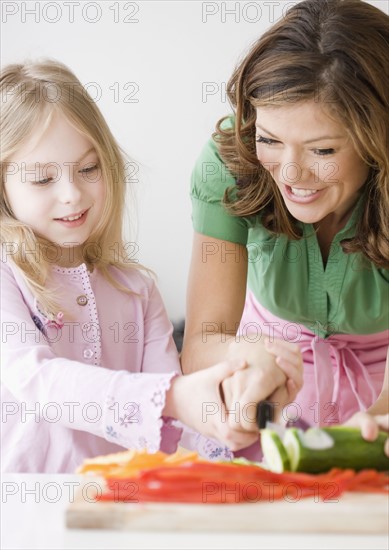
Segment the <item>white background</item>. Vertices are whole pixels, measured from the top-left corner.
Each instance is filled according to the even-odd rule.
[[[1,5],[2,39],[2,65],[42,57],[56,58],[69,66],[97,101],[119,143],[140,166],[140,172],[132,177],[137,199],[136,209],[138,214],[137,231],[130,236],[139,246],[138,259],[157,273],[159,284],[170,318],[175,321],[185,316],[185,293],[192,239],[191,210],[189,195],[190,176],[195,160],[219,118],[231,111],[225,96],[225,84],[238,61],[254,41],[297,1],[260,0],[256,2],[146,1],[63,1],[19,2],[2,0]],[[389,13],[388,0],[372,0],[368,2]]]

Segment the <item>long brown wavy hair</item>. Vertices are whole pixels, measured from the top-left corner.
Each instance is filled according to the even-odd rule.
[[[360,252],[378,267],[389,268],[389,18],[385,13],[361,0],[304,0],[296,5],[258,40],[235,70],[227,85],[228,97],[235,114],[234,126],[222,124],[228,116],[218,121],[213,137],[218,145],[221,156],[237,181],[236,188],[226,189],[223,202],[231,213],[238,216],[251,216],[260,213],[263,225],[270,231],[277,234],[282,233],[293,239],[301,239],[301,230],[296,219],[290,214],[272,177],[257,159],[255,144],[256,107],[283,105],[301,101],[315,101],[322,106],[327,114],[343,125],[357,152],[370,168],[369,176],[365,184],[366,198],[363,213],[358,223],[354,238],[341,241],[344,253]]]

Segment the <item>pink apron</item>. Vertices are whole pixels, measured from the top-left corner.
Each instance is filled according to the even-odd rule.
[[[319,337],[303,325],[286,321],[275,316],[260,305],[250,291],[246,298],[245,308],[236,338],[246,338],[251,341],[268,336],[285,339],[299,344],[303,355],[304,369],[304,385],[293,403],[286,406],[283,412],[285,421],[302,428],[317,425],[327,426],[342,423],[359,410],[365,410],[375,402],[382,388],[387,351],[389,343],[389,330],[371,335],[353,335],[337,334],[324,339]],[[232,454],[227,448],[187,429],[180,442],[180,446],[195,450],[210,460],[230,459],[234,456],[259,461],[263,458],[259,441],[248,447]]]
[[[284,409],[284,420],[289,421],[301,420],[310,425],[329,425],[343,423],[357,411],[369,408],[377,399],[382,387],[389,340],[389,330],[369,335],[334,334],[324,339],[309,330],[303,325],[286,321],[275,316],[260,305],[250,290],[246,298],[244,311],[238,332],[241,336],[249,339],[249,333],[254,332],[254,337],[267,337],[282,338],[299,344],[303,355],[304,369],[304,385],[294,402]]]

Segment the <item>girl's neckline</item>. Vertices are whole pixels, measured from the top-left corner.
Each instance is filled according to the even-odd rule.
[[[52,270],[58,273],[65,274],[73,275],[79,273],[86,273],[89,275],[93,275],[96,271],[95,269],[91,270],[88,268],[87,264],[83,263],[79,265],[74,267],[65,267],[57,265],[52,265]]]

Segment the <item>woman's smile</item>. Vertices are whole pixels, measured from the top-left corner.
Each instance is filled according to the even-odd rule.
[[[282,196],[289,211],[296,219],[304,223],[315,223],[330,218],[337,227],[341,226],[360,196],[361,190],[368,177],[369,169],[357,152],[345,129],[328,115],[321,104],[310,100],[288,105],[257,107],[257,129],[256,148],[257,156],[263,167],[269,171]]]
[[[295,187],[290,186],[286,184],[281,184],[280,186],[281,192],[284,188],[283,196],[287,199],[298,204],[310,204],[315,201],[320,199],[325,193],[326,189],[317,190],[313,189],[306,189]]]

